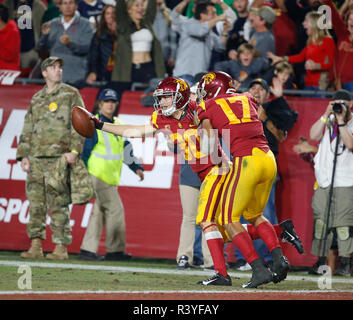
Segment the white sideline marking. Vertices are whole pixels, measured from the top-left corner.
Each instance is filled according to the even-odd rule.
[[[116,272],[138,272],[149,273],[179,275],[201,275],[203,276],[215,273],[211,270],[177,270],[154,268],[130,267],[98,265],[69,264],[60,263],[56,263],[40,262],[16,261],[0,260],[0,265],[2,265],[18,267],[22,265],[27,265],[31,267],[56,268],[68,269],[87,270],[94,270]],[[317,283],[319,277],[305,276],[307,275],[294,276],[288,275],[286,280],[303,281],[309,281]],[[332,283],[349,283],[353,284],[353,279],[342,278],[332,277]],[[252,274],[248,273],[241,273],[229,272],[230,277],[245,278],[250,278]]]
[[[323,293],[353,293],[353,290],[273,290],[247,289],[242,290],[209,290],[205,291],[191,290],[158,290],[130,291],[126,290],[118,291],[91,290],[84,290],[62,291],[34,291],[30,290],[26,291],[0,291],[0,295],[9,295],[24,294],[22,295],[30,294],[34,294],[38,295],[43,294],[55,294],[59,295],[76,294],[140,294],[163,293],[188,293],[205,294],[209,295],[211,293],[215,294],[219,293],[223,294],[234,293],[259,293],[257,292],[266,293],[289,293],[300,294]]]

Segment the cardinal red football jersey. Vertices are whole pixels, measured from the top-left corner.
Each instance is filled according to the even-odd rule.
[[[175,118],[157,114],[157,112],[154,112],[151,117],[150,122],[153,127],[167,135],[173,143],[177,145],[182,154],[194,172],[197,173],[201,181],[203,181],[205,177],[212,168],[214,166],[221,162],[221,157],[224,156],[219,146],[218,154],[216,157],[203,154],[200,149],[199,125],[195,120],[197,106],[194,101],[190,101],[188,105],[184,110],[184,112],[180,119],[175,119]]]
[[[198,117],[200,121],[207,118],[211,121],[213,128],[218,130],[218,135],[224,138],[225,141],[229,140],[231,154],[235,157],[251,155],[254,146],[266,152],[270,149],[263,131],[263,127],[261,122],[258,118],[257,111],[257,101],[248,93],[243,94],[228,94],[224,95],[204,101],[198,106]]]

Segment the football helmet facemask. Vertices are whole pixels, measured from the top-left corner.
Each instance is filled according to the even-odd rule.
[[[184,109],[190,100],[190,88],[186,81],[180,78],[173,77],[169,77],[159,82],[153,94],[155,102],[154,104],[154,108],[159,115],[162,114],[166,116],[171,116],[175,111]],[[171,97],[171,103],[168,101],[162,101],[162,99],[167,97]]]

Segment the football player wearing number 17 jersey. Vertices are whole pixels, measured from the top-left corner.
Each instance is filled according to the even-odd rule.
[[[262,214],[270,193],[273,182],[276,176],[277,170],[275,158],[268,146],[263,130],[262,124],[257,115],[257,100],[248,93],[238,94],[233,89],[233,79],[224,72],[214,71],[204,75],[198,86],[198,98],[201,102],[198,111],[198,116],[202,126],[207,132],[204,138],[212,139],[215,130],[221,137],[227,129],[230,137],[230,148],[233,159],[233,164],[231,170],[227,175],[223,188],[221,202],[222,212],[219,216],[219,224],[224,226],[233,243],[243,255],[252,268],[253,273],[250,282],[243,287],[253,288],[273,280],[275,283],[285,279],[289,268],[289,262],[284,256],[274,228]],[[268,247],[273,257],[274,265],[273,264],[274,275],[265,267],[255,250],[250,236],[239,221],[242,216],[254,226],[259,236]]]

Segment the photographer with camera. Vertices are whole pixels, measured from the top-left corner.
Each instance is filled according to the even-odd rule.
[[[318,151],[314,158],[315,178],[316,176],[317,185],[312,202],[312,206],[314,218],[314,229],[311,253],[320,257],[312,269],[317,273],[321,273],[319,267],[326,264],[326,258],[331,247],[336,245],[331,242],[336,234],[339,259],[339,267],[335,270],[334,275],[350,276],[351,272],[351,258],[353,251],[353,140],[353,116],[351,109],[353,105],[350,92],[343,90],[339,90],[334,93],[331,103],[329,103],[323,116],[314,123],[310,130],[310,138],[319,141]]]

